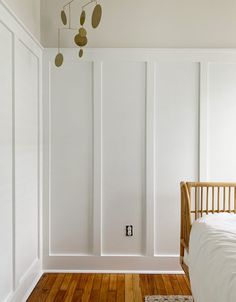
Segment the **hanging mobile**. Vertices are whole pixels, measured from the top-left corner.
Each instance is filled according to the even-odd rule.
[[[82,26],[78,29],[74,28],[71,27],[71,4],[76,0],[71,0],[71,1],[64,5],[63,9],[61,11],[61,21],[65,27],[68,23],[68,27],[58,29],[58,52],[55,58],[55,64],[57,67],[61,67],[64,61],[64,59],[63,55],[60,51],[60,39],[61,29],[77,31],[77,33],[74,37],[74,41],[76,45],[81,48],[80,49],[78,55],[79,58],[82,58],[84,53],[83,47],[87,45],[88,41],[87,34],[86,28],[85,30],[84,25],[86,21],[86,14],[85,7],[86,7],[94,3],[96,5],[95,6],[92,13],[92,18],[91,22],[93,28],[97,28],[99,25],[101,21],[102,15],[102,9],[101,5],[97,3],[97,0],[92,0],[84,5],[82,6],[82,10],[80,16],[80,26]]]

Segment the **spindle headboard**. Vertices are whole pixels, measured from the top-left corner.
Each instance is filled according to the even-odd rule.
[[[184,257],[185,249],[188,253],[189,248],[189,244],[190,234],[191,228],[193,221],[205,215],[225,212],[232,213],[236,213],[236,183],[221,183],[199,182],[181,182],[181,227],[180,250],[180,262],[183,269],[188,277],[188,267],[184,261]]]

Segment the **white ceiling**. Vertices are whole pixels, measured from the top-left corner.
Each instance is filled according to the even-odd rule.
[[[103,20],[101,26],[96,30],[91,30],[90,19],[85,25],[88,29],[89,46],[92,47],[236,47],[236,0],[130,0],[99,0],[103,7]],[[67,0],[58,0],[50,1],[46,0],[41,0],[42,40],[44,46],[53,47],[57,46],[57,34],[56,27],[61,26],[60,17],[60,11],[61,7]],[[86,0],[77,0],[72,7],[75,22],[74,25],[78,27],[81,3],[86,3]],[[74,46],[73,39],[73,34],[63,34],[63,46],[69,47]]]
[[[179,47],[195,47],[224,48],[236,47],[236,0],[230,0],[132,0],[97,0],[103,5],[103,18],[100,27],[96,30],[91,29],[90,21],[91,11],[92,7],[88,9],[88,18],[85,26],[88,31],[89,47],[162,47],[166,48]],[[41,41],[44,47],[57,47],[57,28],[62,26],[60,19],[60,13],[61,7],[68,1],[64,0],[41,0]],[[40,0],[5,0],[34,35],[39,39],[40,37]],[[72,6],[73,26],[78,27],[81,5],[87,2],[87,0],[76,0]],[[75,46],[73,40],[74,33],[64,33],[62,37],[62,46],[67,47],[71,47]]]

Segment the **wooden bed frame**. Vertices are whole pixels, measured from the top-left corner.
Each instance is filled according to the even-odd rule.
[[[182,267],[188,278],[189,278],[189,270],[187,265],[184,261],[184,255],[185,251],[189,252],[189,244],[190,234],[191,228],[193,221],[205,215],[225,212],[232,213],[236,213],[236,183],[219,183],[197,182],[181,182],[180,186],[181,188],[181,226],[180,249],[180,263]]]

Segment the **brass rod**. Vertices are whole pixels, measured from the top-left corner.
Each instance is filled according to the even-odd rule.
[[[96,0],[91,0],[91,1],[82,6],[82,10],[83,9],[87,6],[93,3],[94,2],[98,3],[97,2]]]
[[[67,30],[78,31],[78,28],[60,28],[60,30]]]
[[[76,0],[71,0],[70,2],[66,3],[63,7],[63,9],[67,6],[71,4],[71,3],[75,1]]]
[[[69,3],[69,30],[71,27],[71,6]]]
[[[58,53],[60,53],[60,28],[58,28]]]

